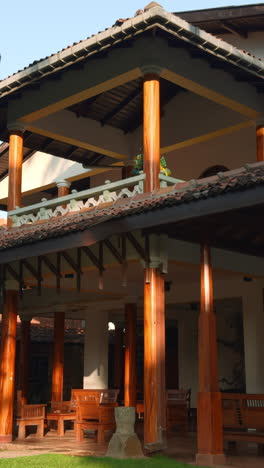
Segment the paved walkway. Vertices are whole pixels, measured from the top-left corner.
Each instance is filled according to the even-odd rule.
[[[96,443],[92,436],[88,437],[81,443],[77,443],[73,431],[67,430],[64,437],[58,437],[55,431],[49,431],[43,439],[37,439],[32,435],[28,436],[25,441],[21,441],[15,440],[13,443],[0,446],[4,451],[0,451],[0,458],[7,458],[23,456],[36,455],[46,453],[68,454],[82,456],[104,456],[106,449],[106,445],[101,445]],[[194,464],[196,449],[196,435],[192,433],[184,437],[170,437],[168,441],[168,448],[166,451],[166,455],[177,460],[190,464]],[[244,445],[238,445],[236,453],[227,452],[227,464],[233,468],[264,468],[264,456],[259,456],[257,452],[257,445],[251,444],[250,446]],[[139,434],[142,432],[139,426]]]

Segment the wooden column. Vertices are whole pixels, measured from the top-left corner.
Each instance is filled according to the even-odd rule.
[[[57,193],[57,197],[61,197],[65,196],[69,194],[70,183],[67,181],[63,179],[59,180],[57,180],[56,183],[58,191]]]
[[[256,130],[257,156],[257,161],[262,162],[260,161],[264,161],[264,125],[259,125]]]
[[[134,407],[136,406],[136,340],[137,312],[137,305],[134,303],[126,303],[125,306],[125,361],[124,372],[125,376],[124,381],[125,381],[124,388],[124,405]]]
[[[54,318],[54,341],[53,358],[52,381],[52,401],[63,401],[63,388],[64,366],[64,331],[65,313],[60,311],[55,313]]]
[[[16,206],[21,206],[21,195],[22,173],[23,151],[23,131],[19,130],[15,130],[11,129],[9,135],[9,168],[8,173],[9,177],[8,196],[8,211],[14,210]],[[12,220],[8,218],[7,225],[12,227]]]
[[[150,268],[145,270],[144,293],[144,442],[145,448],[149,451],[154,451],[162,449],[165,445],[166,414],[165,393],[165,314],[164,279],[157,268]]]
[[[216,320],[213,305],[213,285],[212,268],[210,254],[210,248],[207,244],[201,245],[201,291],[200,306],[199,329],[199,378],[198,389],[197,412],[197,433],[198,439],[197,443],[198,451],[196,459],[198,465],[217,464],[221,465],[225,463],[225,457],[223,453],[222,401],[218,383],[218,359],[216,329]]]
[[[144,171],[146,175],[145,184],[145,192],[151,192],[158,189],[160,185],[159,183],[160,161],[160,83],[159,76],[155,74],[149,74],[144,76],[143,87],[143,145],[144,167]]]
[[[30,352],[30,337],[31,319],[25,319],[21,318],[21,333],[20,356],[19,379],[19,389],[21,392],[21,404],[28,404],[28,384],[29,374]]]
[[[115,331],[114,355],[114,388],[122,390],[121,389],[123,377],[123,366],[124,362],[123,355],[123,329],[122,327],[118,327]]]
[[[2,339],[1,346],[0,369],[0,443],[7,443],[12,441],[13,418],[14,404],[15,378],[15,367],[16,345],[17,321],[18,295],[18,285],[13,281],[7,281],[5,295],[5,299],[2,320]]]

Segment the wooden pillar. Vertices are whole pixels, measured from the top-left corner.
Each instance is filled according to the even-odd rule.
[[[30,337],[31,319],[25,319],[21,318],[21,333],[20,356],[19,379],[19,389],[21,392],[21,404],[28,404],[28,384],[29,374],[30,352]]]
[[[124,406],[136,407],[136,347],[137,325],[137,305],[134,303],[126,303],[125,306],[125,361],[124,372],[125,376],[124,381],[125,381],[124,388]]]
[[[122,327],[118,327],[115,331],[114,355],[114,388],[119,389],[121,389],[123,377],[123,365],[124,361],[123,356],[123,329]]]
[[[164,448],[165,444],[166,417],[165,386],[165,307],[164,284],[164,279],[157,268],[149,268],[145,270],[144,293],[144,442],[145,448],[149,451],[155,451]]]
[[[60,311],[55,313],[54,318],[54,339],[53,358],[52,381],[52,401],[63,401],[63,388],[64,366],[64,331],[65,313]]]
[[[257,161],[259,162],[264,161],[264,125],[259,125],[256,130],[257,156]]]
[[[2,338],[0,364],[0,443],[7,443],[12,441],[13,418],[14,406],[15,376],[16,337],[17,329],[17,318],[18,296],[18,284],[12,280],[8,280],[6,283],[5,299],[2,320]]]
[[[197,443],[198,451],[196,458],[197,464],[202,465],[220,464],[225,464],[225,457],[223,451],[222,401],[218,383],[218,359],[216,329],[216,320],[213,305],[213,285],[212,268],[210,254],[210,248],[206,243],[201,246],[201,289],[200,306],[199,329],[199,376],[198,389],[197,412],[197,433],[198,439]]]
[[[21,195],[22,173],[23,151],[23,131],[16,129],[9,129],[9,169],[8,173],[9,177],[8,196],[8,211],[14,210],[16,206],[21,206]],[[12,220],[8,218],[7,225],[12,227]]]
[[[58,199],[60,197],[66,196],[69,194],[70,184],[69,182],[63,179],[60,179],[56,181],[57,189],[57,195]],[[67,205],[65,204],[61,206],[63,207],[61,208],[66,208]]]
[[[144,76],[143,85],[143,145],[144,167],[144,171],[146,175],[145,184],[145,192],[151,192],[157,190],[160,186],[159,180],[160,166],[160,83],[159,76],[155,74],[148,74]]]
[[[61,197],[65,196],[69,194],[70,183],[67,181],[63,179],[60,179],[56,181],[57,189],[58,189],[57,193],[57,197]]]

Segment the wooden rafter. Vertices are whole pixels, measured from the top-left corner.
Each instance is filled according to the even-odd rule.
[[[124,99],[113,109],[107,113],[103,119],[101,121],[102,126],[103,126],[109,121],[120,111],[126,106],[135,98],[142,92],[142,88],[141,84],[136,88]]]

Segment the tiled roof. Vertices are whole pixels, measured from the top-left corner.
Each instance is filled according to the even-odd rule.
[[[54,339],[54,327],[52,319],[46,319],[44,323],[44,320],[42,316],[39,323],[32,319],[30,330],[30,336],[31,342],[46,343],[53,343]],[[65,322],[65,329],[64,342],[74,344],[82,344],[84,341],[84,336],[85,332],[83,328],[70,328]],[[21,324],[22,323],[18,322],[17,327],[17,340],[21,340]],[[1,334],[2,323],[0,321],[0,332]]]
[[[219,196],[224,195],[232,191],[244,191],[264,183],[264,162],[261,162],[248,165],[238,169],[222,173],[215,176],[176,184],[175,186],[160,189],[156,192],[151,194],[147,193],[139,194],[129,198],[118,199],[116,202],[104,203],[96,207],[83,210],[78,213],[39,222],[31,225],[27,225],[17,228],[5,228],[0,231],[0,250],[31,244],[43,240],[65,236],[72,233],[83,231],[101,223],[104,223],[110,220],[132,215],[139,214],[153,210],[159,210],[166,207],[185,204]]]
[[[143,31],[151,24],[155,25],[160,24],[165,29],[172,31],[182,40],[187,41],[211,54],[217,51],[217,57],[226,60],[250,73],[253,73],[260,78],[263,78],[264,72],[264,64],[262,60],[250,56],[225,41],[221,41],[214,36],[194,26],[172,13],[168,12],[160,6],[154,6],[150,8],[148,6],[143,10],[138,10],[139,14],[132,18],[122,19],[117,20],[113,26],[87,38],[71,45],[58,52],[44,58],[35,61],[23,69],[0,81],[0,97],[13,92],[36,80],[38,80],[59,70],[70,66],[75,63],[86,59],[91,55],[105,48],[122,41],[139,31]]]

